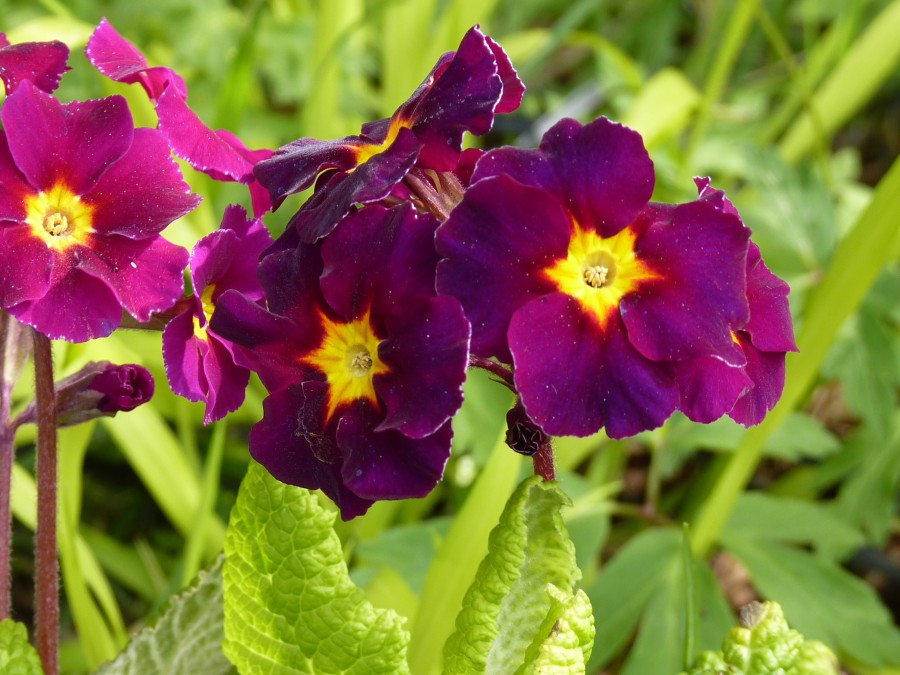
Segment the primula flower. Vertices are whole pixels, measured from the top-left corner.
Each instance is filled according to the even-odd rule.
[[[331,141],[302,138],[280,148],[272,158],[259,163],[253,172],[269,190],[275,208],[289,195],[306,189],[319,177],[316,191],[293,218],[289,226],[297,228],[300,241],[313,242],[329,233],[354,204],[376,202],[387,197],[414,167],[441,172],[454,171],[459,161],[464,131],[481,136],[491,129],[495,114],[511,112],[517,108],[525,89],[503,49],[476,26],[466,32],[457,51],[445,53],[425,80],[391,118],[364,125],[360,135]]]
[[[498,149],[481,158],[462,202],[437,232],[437,248],[443,258],[437,269],[437,290],[460,299],[473,326],[472,353],[514,364],[514,382],[528,415],[549,435],[589,435],[604,427],[611,437],[620,438],[660,425],[676,408],[680,396],[672,365],[706,356],[742,367],[747,359],[732,338],[732,327],[747,323],[746,266],[749,232],[737,217],[702,201],[668,207],[648,203],[654,184],[653,168],[639,134],[602,117],[586,126],[567,118],[547,131],[538,150]]]
[[[159,119],[159,128],[167,139],[174,153],[186,161],[194,168],[220,181],[233,181],[247,184],[250,191],[254,214],[258,216],[270,210],[271,204],[268,193],[253,177],[253,165],[273,154],[269,149],[250,150],[241,140],[226,130],[213,131],[203,123],[187,104],[188,90],[183,78],[172,69],[160,66],[150,67],[142,53],[116,31],[104,17],[89,40],[85,51],[89,60],[101,73],[117,82],[141,85],[156,108]]]
[[[135,129],[125,100],[121,96],[64,104],[25,82],[8,97],[0,113],[6,135],[0,134],[0,307],[47,336],[77,342],[108,335],[120,324],[123,307],[140,322],[173,305],[183,292],[182,273],[188,259],[187,251],[164,240],[159,234],[169,223],[194,209],[200,199],[189,192],[162,136],[153,129]]]
[[[746,267],[747,291],[750,313],[749,321],[744,326],[734,326],[732,339],[746,356],[746,365],[740,367],[732,366],[718,359],[707,357],[679,364],[676,371],[681,397],[679,409],[694,421],[708,423],[726,413],[736,421],[746,426],[759,424],[779,400],[784,386],[786,352],[797,351],[788,300],[789,286],[767,268],[756,245],[750,242]],[[721,191],[711,188],[709,178],[697,178],[700,200],[711,204],[723,212],[739,217],[737,210]]]
[[[260,219],[248,220],[243,207],[232,205],[226,209],[221,228],[200,240],[191,255],[190,272],[193,294],[188,308],[170,321],[163,332],[163,352],[168,380],[174,392],[192,401],[204,401],[206,405],[205,424],[212,423],[242,405],[250,371],[235,364],[232,345],[209,328],[209,322],[219,298],[226,290],[235,289],[254,303],[263,299],[262,287],[256,274],[258,259],[263,250],[271,246],[273,240]]]
[[[408,204],[391,210],[372,205],[351,215],[320,245],[303,244],[295,251],[279,251],[264,258],[259,269],[270,311],[231,290],[222,295],[211,323],[212,330],[237,344],[237,360],[257,372],[270,394],[264,403],[264,418],[250,431],[250,453],[280,481],[323,491],[337,503],[345,520],[364,513],[375,500],[423,497],[438,483],[448,458],[452,434],[450,419],[460,406],[468,354],[469,327],[458,300],[434,294],[434,272],[437,259],[433,244],[436,220],[429,215],[416,215]]]
[[[67,63],[69,52],[68,47],[60,41],[44,42],[28,42],[11,45],[5,34],[0,33],[0,79],[4,84],[7,94],[12,93],[22,81],[29,80],[37,87],[48,93],[55,91],[63,73],[69,70]]]

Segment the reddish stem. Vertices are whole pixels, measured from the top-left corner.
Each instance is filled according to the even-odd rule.
[[[510,368],[502,364],[487,358],[480,357],[470,354],[469,361],[469,366],[480,368],[489,372],[498,378],[510,389],[515,393],[513,374]]]
[[[15,379],[14,373],[17,354],[15,348],[17,342],[12,318],[4,312],[0,312],[0,621],[11,617],[11,538],[12,524],[10,503],[11,491],[11,476],[14,457],[14,441],[15,431],[10,419],[12,390]]]
[[[532,456],[534,471],[535,475],[541,476],[544,481],[552,481],[556,479],[552,441],[548,438],[545,442],[540,444],[538,451]]]
[[[45,675],[58,675],[59,619],[59,586],[56,525],[57,519],[57,429],[51,341],[36,330],[33,334],[35,374],[35,399],[37,410],[37,487],[38,491],[37,524],[35,539],[36,576],[35,580],[36,632],[37,648]]]

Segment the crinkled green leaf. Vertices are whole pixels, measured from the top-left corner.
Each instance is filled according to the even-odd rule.
[[[723,673],[738,675],[838,675],[838,666],[836,656],[821,642],[807,640],[797,631],[789,628],[780,606],[773,602],[760,603],[755,602],[743,609],[741,616],[742,627],[733,628],[724,641],[721,652],[705,652],[698,657],[690,671],[681,675],[719,675]]]
[[[161,675],[197,673],[212,675],[232,672],[233,668],[222,652],[223,625],[222,563],[221,557],[209,571],[201,571],[193,586],[170,601],[166,610],[153,627],[145,628],[132,637],[125,650],[113,661],[100,668],[97,675]]]
[[[580,588],[575,594],[557,588],[551,584],[546,588],[551,600],[551,607],[538,634],[545,637],[536,642],[526,655],[526,665],[520,673],[539,673],[543,675],[558,674],[584,674],[586,662],[590,656],[595,636],[595,630],[592,607],[586,594]]]
[[[548,483],[535,476],[523,482],[509,500],[497,526],[491,533],[488,553],[479,568],[475,581],[467,593],[456,621],[456,631],[447,641],[444,652],[445,673],[506,673],[531,672],[525,656],[533,644],[543,644],[552,632],[555,618],[547,628],[543,625],[556,601],[547,589],[549,584],[571,596],[574,583],[580,576],[575,559],[575,550],[562,521],[560,509],[571,502],[555,483]]]
[[[28,640],[27,630],[24,625],[9,619],[0,621],[0,672],[21,675],[42,675],[43,671],[37,653]]]
[[[339,540],[332,527],[335,515],[324,510],[312,492],[277,482],[262,466],[252,462],[233,508],[225,542],[226,559],[223,574],[225,613],[224,653],[242,673],[357,673],[366,675],[407,673],[406,652],[408,637],[401,618],[394,611],[376,609],[350,580]]]

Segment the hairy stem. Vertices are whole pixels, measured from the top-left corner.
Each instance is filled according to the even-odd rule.
[[[501,380],[506,386],[514,392],[516,391],[514,385],[513,374],[509,367],[490,359],[480,357],[470,354],[469,359],[469,366],[476,367],[485,370]]]
[[[535,475],[541,476],[544,481],[552,481],[556,479],[555,466],[552,444],[552,441],[548,438],[545,442],[540,444],[537,452],[532,456],[534,471]]]
[[[57,426],[51,343],[49,338],[35,330],[33,334],[35,370],[35,396],[38,428],[37,445],[37,485],[38,489],[37,524],[35,539],[36,575],[35,597],[36,613],[36,642],[45,675],[58,675],[59,611],[59,585],[56,529],[57,517]]]
[[[18,326],[13,318],[0,310],[0,390],[0,621],[11,617],[11,538],[12,524],[10,503],[11,493],[11,476],[14,457],[14,443],[15,429],[10,420],[12,391],[16,377],[17,349],[17,332]]]

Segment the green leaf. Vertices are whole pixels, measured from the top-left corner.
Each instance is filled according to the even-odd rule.
[[[402,626],[405,620],[392,611],[375,609],[350,579],[338,537],[333,530],[334,514],[323,509],[311,491],[277,482],[263,467],[254,462],[242,483],[231,516],[225,542],[226,559],[223,574],[225,613],[224,653],[241,672],[394,674],[409,672],[406,662],[408,635]]]
[[[741,627],[732,629],[724,642],[721,652],[706,652],[700,655],[689,672],[681,675],[717,675],[721,673],[731,673],[735,675],[766,675],[777,672],[787,675],[838,675],[838,665],[834,654],[821,642],[805,640],[798,631],[790,629],[778,604],[773,602],[761,603],[753,602],[741,611]]]
[[[792,625],[810,638],[821,640],[840,653],[870,666],[898,665],[897,656],[900,652],[900,631],[894,626],[889,612],[881,603],[872,587],[845,571],[837,564],[776,542],[760,542],[729,535],[723,541],[724,545],[742,561],[749,571],[755,585],[766,597],[778,599]]]
[[[21,675],[42,675],[43,673],[38,655],[28,640],[27,630],[24,625],[9,619],[0,621],[0,672]]]
[[[811,545],[817,549],[823,549],[830,554],[832,559],[842,559],[861,546],[864,540],[863,536],[845,520],[819,504],[802,500],[773,496],[758,492],[750,492],[742,495],[727,526],[728,535],[760,540]]]
[[[223,628],[222,556],[210,570],[201,572],[193,585],[183,593],[169,601],[167,608],[153,627],[145,628],[133,636],[123,652],[113,661],[100,668],[97,675],[167,675],[171,673],[202,673],[209,675],[232,672],[233,668],[222,652]]]
[[[836,437],[830,433],[820,421],[808,415],[799,413],[791,413],[785,420],[782,426],[777,429],[765,445],[765,455],[791,461],[798,461],[804,458],[821,458],[837,452],[840,448],[840,444]]]
[[[694,85],[676,68],[664,68],[649,79],[639,93],[622,122],[640,133],[644,140],[645,146],[649,148],[681,132],[687,124],[701,97]]]
[[[474,582],[466,594],[461,611],[456,620],[456,630],[447,641],[444,650],[445,673],[516,673],[531,666],[525,659],[530,647],[533,659],[571,598],[573,585],[580,576],[575,560],[575,550],[562,521],[560,509],[571,502],[555,483],[544,482],[539,476],[533,476],[521,483],[507,503],[498,524],[491,533],[487,555],[480,565]],[[548,589],[548,584],[555,587],[567,598],[559,602]],[[555,606],[559,610],[547,627],[543,625]]]
[[[573,595],[569,592],[562,591],[551,584],[546,588],[551,598],[551,608],[538,634],[550,636],[536,644],[537,654],[532,657],[532,649],[526,654],[525,663],[534,665],[526,672],[543,673],[584,673],[586,662],[590,656],[595,636],[593,612],[588,596],[580,589]]]

